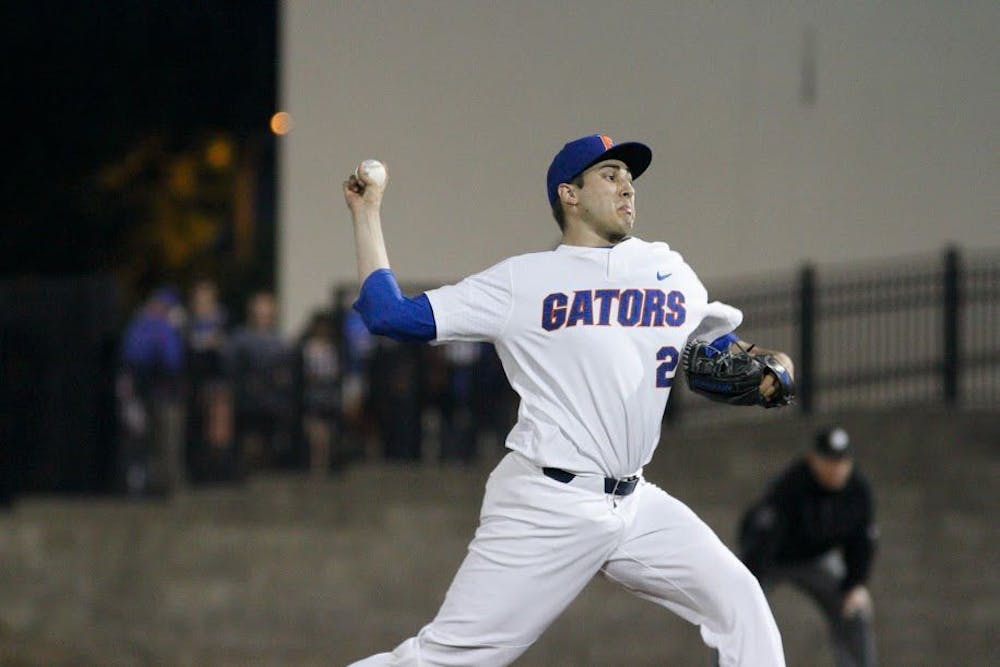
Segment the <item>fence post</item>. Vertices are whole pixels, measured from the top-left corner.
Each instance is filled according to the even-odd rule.
[[[960,258],[958,249],[953,245],[945,249],[944,260],[943,285],[943,354],[942,373],[944,400],[947,405],[952,406],[958,404],[959,392],[960,350],[959,333],[960,297]]]
[[[805,264],[800,272],[799,301],[799,354],[796,363],[797,400],[804,415],[810,414],[813,408],[815,332],[815,319],[816,313],[815,296],[815,268],[809,264]]]
[[[682,388],[687,389],[686,383],[681,378],[681,373],[678,371],[673,380],[673,385],[664,414],[663,421],[664,425],[676,426],[680,424],[684,416],[685,412],[684,397],[682,397]]]

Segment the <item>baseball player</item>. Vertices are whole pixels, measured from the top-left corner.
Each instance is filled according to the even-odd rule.
[[[738,309],[708,299],[705,287],[681,256],[664,243],[648,243],[631,235],[637,211],[634,181],[650,166],[652,151],[641,143],[615,143],[603,134],[571,140],[555,155],[547,174],[548,197],[563,239],[555,250],[515,256],[462,281],[410,298],[403,296],[390,269],[381,229],[380,208],[385,182],[359,170],[342,185],[353,218],[361,291],[355,306],[372,332],[408,341],[492,341],[521,403],[517,422],[505,441],[510,451],[489,476],[476,533],[435,619],[392,651],[362,660],[355,665],[508,665],[520,656],[598,573],[698,625],[705,643],[718,649],[722,665],[783,666],[780,635],[758,581],[705,524],[681,502],[641,476],[659,441],[662,416],[674,378],[689,356],[727,358],[728,351],[744,346],[732,332],[743,320]],[[752,402],[768,406],[786,403],[791,391],[791,361],[783,354],[756,350],[757,358],[771,362],[755,376]],[[691,351],[688,341],[714,341]]]

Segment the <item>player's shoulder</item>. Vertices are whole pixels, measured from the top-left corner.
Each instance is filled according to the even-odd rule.
[[[507,273],[513,275],[531,275],[543,270],[545,266],[550,266],[556,257],[556,253],[552,250],[526,252],[510,256],[495,264],[492,271]]]
[[[509,256],[497,262],[476,275],[480,279],[486,279],[496,281],[503,281],[510,286],[513,282],[516,275],[521,278],[546,275],[558,270],[556,266],[560,256],[555,250],[543,250],[523,253]]]
[[[630,237],[628,242],[635,252],[643,254],[655,261],[661,262],[666,261],[684,263],[684,259],[680,252],[674,249],[667,243],[663,241],[647,241],[637,237]]]
[[[635,236],[630,236],[625,242],[629,244],[637,250],[648,252],[652,254],[666,255],[674,252],[666,242],[660,241],[648,241]]]
[[[550,261],[553,256],[557,255],[556,248],[551,249],[531,251],[510,256],[504,261],[513,263],[528,262],[539,262]]]
[[[657,272],[661,272],[674,276],[674,284],[686,284],[690,290],[695,285],[700,292],[705,290],[693,268],[688,264],[680,252],[672,248],[668,243],[661,241],[647,241],[633,237],[628,240],[630,256],[633,266],[646,268],[655,267]]]

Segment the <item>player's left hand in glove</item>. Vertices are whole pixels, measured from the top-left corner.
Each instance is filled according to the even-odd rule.
[[[683,355],[683,364],[690,389],[712,400],[733,405],[760,405],[766,408],[785,406],[794,400],[794,380],[792,375],[790,360],[783,354],[762,351],[751,355],[752,348],[745,350],[737,344],[723,350],[714,348],[707,341],[695,340],[686,344]]]

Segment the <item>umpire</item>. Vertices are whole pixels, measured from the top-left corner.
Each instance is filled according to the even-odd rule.
[[[869,667],[877,664],[872,625],[872,603],[867,584],[875,553],[877,533],[874,521],[874,506],[870,483],[856,467],[850,437],[844,428],[834,427],[819,432],[810,451],[792,463],[770,486],[765,496],[747,509],[740,523],[740,557],[768,592],[783,581],[788,581],[810,596],[821,609],[829,622],[837,667]]]

